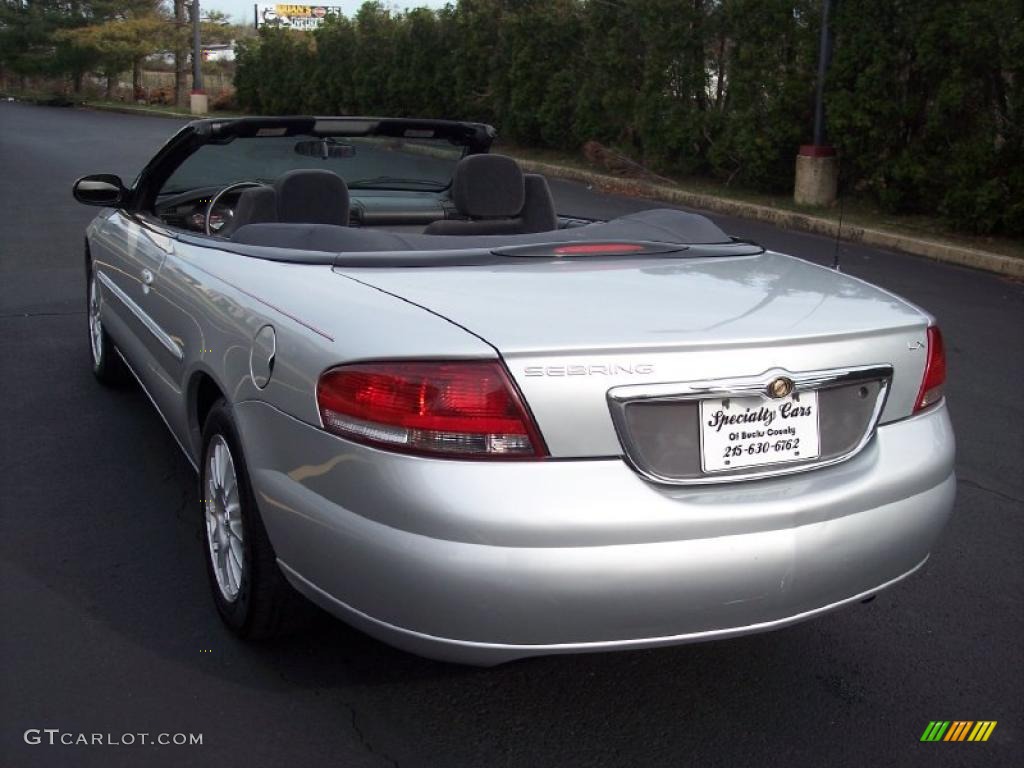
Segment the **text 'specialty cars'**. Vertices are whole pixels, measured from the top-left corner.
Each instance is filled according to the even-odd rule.
[[[105,207],[88,228],[85,252],[92,366],[104,384],[134,373],[198,473],[206,558],[214,602],[227,625],[246,638],[279,633],[307,598],[371,635],[424,656],[485,665],[533,655],[660,646],[775,629],[872,596],[921,568],[951,513],[955,491],[953,434],[942,393],[946,361],[938,325],[925,311],[864,281],[729,237],[705,217],[674,210],[650,210],[605,222],[556,215],[546,180],[489,151],[495,132],[487,125],[433,120],[292,117],[201,120],[188,124],[168,141],[129,188],[113,175],[86,176],[74,185],[79,201]]]

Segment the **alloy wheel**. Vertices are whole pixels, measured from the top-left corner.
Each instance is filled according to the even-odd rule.
[[[100,300],[95,273],[90,279],[88,315],[92,358],[94,365],[98,366],[102,361],[104,351],[103,346],[103,329],[100,317]]]
[[[227,442],[222,435],[216,433],[208,444],[205,461],[205,497],[203,501],[209,555],[216,580],[222,596],[229,602],[235,601],[238,596],[245,568],[244,549],[244,537],[238,480],[231,452]]]

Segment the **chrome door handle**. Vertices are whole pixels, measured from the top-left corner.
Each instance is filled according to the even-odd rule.
[[[152,284],[154,279],[154,273],[149,269],[147,268],[142,270],[141,276],[142,278],[142,282],[147,286]]]

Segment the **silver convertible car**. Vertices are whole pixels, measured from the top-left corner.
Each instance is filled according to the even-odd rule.
[[[198,473],[205,556],[215,607],[231,630],[251,639],[280,632],[311,601],[376,638],[425,656],[485,666],[534,655],[652,647],[721,638],[777,628],[871,597],[921,568],[951,513],[955,493],[954,440],[943,394],[945,364],[942,337],[931,315],[896,296],[852,277],[730,237],[704,216],[658,208],[603,222],[557,216],[546,181],[490,150],[495,130],[476,123],[375,118],[291,117],[200,120],[186,125],[161,148],[129,188],[111,175],[86,176],[74,185],[77,200],[104,208],[87,229],[85,246],[90,344],[95,377],[107,384],[135,375]]]

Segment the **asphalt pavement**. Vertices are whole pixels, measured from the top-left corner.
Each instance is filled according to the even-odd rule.
[[[1024,644],[1024,285],[993,275],[714,215],[727,232],[821,263],[830,263],[838,246],[843,270],[901,294],[938,316],[950,351],[948,393],[958,439],[959,494],[954,518],[923,570],[873,602],[766,635],[667,649],[529,660],[491,669],[466,668],[429,661],[392,649],[326,617],[298,636],[262,645],[243,644],[224,631],[212,606],[203,569],[194,473],[142,393],[133,386],[117,392],[99,387],[90,374],[84,308],[83,229],[96,211],[77,205],[69,194],[73,179],[88,172],[118,172],[128,181],[177,126],[173,120],[0,103],[0,613],[0,766],[607,766],[996,766],[1024,764]],[[576,183],[552,182],[560,213],[609,217],[652,206],[649,202],[599,195]],[[44,729],[93,734],[202,734],[202,745],[49,745]],[[920,743],[926,724],[933,720],[998,720],[988,743]],[[25,743],[28,729],[40,729],[41,744]]]

